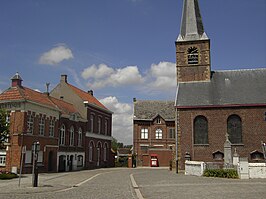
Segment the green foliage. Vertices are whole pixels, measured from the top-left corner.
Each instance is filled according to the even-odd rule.
[[[119,159],[115,161],[115,167],[128,167],[128,157],[120,157]]]
[[[207,169],[205,170],[203,175],[206,177],[212,177],[227,178],[238,178],[238,175],[237,170],[233,169]]]
[[[9,125],[6,120],[7,114],[7,112],[5,110],[1,109],[0,110],[0,149],[4,148],[4,145],[3,144],[6,140],[9,134]]]
[[[8,172],[4,172],[0,171],[0,179],[2,180],[6,180],[16,178],[19,176],[17,174]]]
[[[123,148],[123,143],[119,143],[117,140],[117,138],[116,140],[113,136],[112,139],[111,146],[114,151],[117,152],[118,147],[119,148]]]

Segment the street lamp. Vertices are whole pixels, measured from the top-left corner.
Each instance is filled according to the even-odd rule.
[[[32,185],[33,187],[37,187],[38,185],[38,170],[37,163],[38,157],[38,153],[40,150],[40,143],[37,141],[35,141],[32,146],[32,154],[33,158],[32,162],[33,160],[32,169]]]

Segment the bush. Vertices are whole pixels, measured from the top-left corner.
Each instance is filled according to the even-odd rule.
[[[205,170],[203,175],[206,177],[212,177],[227,178],[238,178],[238,175],[237,170],[233,169],[207,169]]]
[[[18,175],[14,173],[2,171],[0,171],[0,179],[2,180],[6,180],[16,178],[18,177]]]

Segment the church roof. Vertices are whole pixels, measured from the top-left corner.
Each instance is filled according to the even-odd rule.
[[[147,100],[138,100],[134,102],[134,120],[152,120],[156,118],[159,114],[164,120],[168,121],[171,121],[175,119],[175,114],[174,101],[165,101]]]
[[[204,29],[201,16],[199,7],[198,0],[184,0],[182,17],[180,29],[180,33],[177,39],[177,42],[184,41],[203,40],[209,39],[204,31]]]
[[[176,101],[175,105],[180,108],[188,108],[210,106],[239,106],[266,105],[266,94],[265,90],[266,84],[266,68],[262,68],[260,69],[234,70],[222,71],[216,71],[212,72],[211,81],[199,82],[183,82],[178,84],[176,95]]]

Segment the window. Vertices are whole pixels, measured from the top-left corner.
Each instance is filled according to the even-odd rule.
[[[6,162],[6,155],[0,155],[0,166],[5,166]]]
[[[94,131],[94,115],[91,115],[90,117],[91,129],[91,133],[95,132]]]
[[[83,129],[79,128],[78,133],[78,146],[81,147],[82,145],[82,130]]]
[[[208,122],[206,118],[207,117],[201,116],[197,116],[194,120],[194,144],[208,144]]]
[[[60,134],[59,145],[65,145],[65,127],[63,124],[60,129]]]
[[[169,128],[168,130],[169,134],[169,138],[172,139],[176,138],[175,137],[175,128]]]
[[[104,161],[107,161],[107,144],[105,142],[104,147],[104,158],[103,156]]]
[[[40,135],[44,135],[45,129],[45,118],[42,116],[40,116],[39,123],[39,133]]]
[[[161,124],[161,118],[159,117],[156,118],[156,123],[159,124]]]
[[[50,121],[49,128],[49,136],[52,137],[54,136],[54,130],[55,122],[52,118]]]
[[[229,136],[229,139],[232,144],[237,144],[242,143],[242,125],[241,118],[237,115],[232,115],[228,117],[227,124],[227,132]]]
[[[72,125],[70,128],[70,143],[69,141],[70,146],[73,146],[74,144],[74,128]]]
[[[157,129],[155,133],[155,138],[158,139],[162,139],[162,130],[161,129]]]
[[[108,122],[106,118],[105,123],[105,135],[109,134],[108,133]]]
[[[102,118],[100,117],[98,117],[98,132],[100,135],[101,131],[101,122]]]
[[[142,130],[141,128],[141,139],[148,139],[148,129],[147,128],[143,128]]]
[[[188,64],[198,64],[198,55],[199,57],[198,53],[198,49],[195,47],[190,47],[187,52],[188,54]]]
[[[30,113],[28,113],[27,116],[27,129],[28,133],[34,134],[33,133],[33,128],[34,122],[33,115]]]
[[[93,142],[90,142],[89,149],[89,161],[92,162],[93,160]]]

